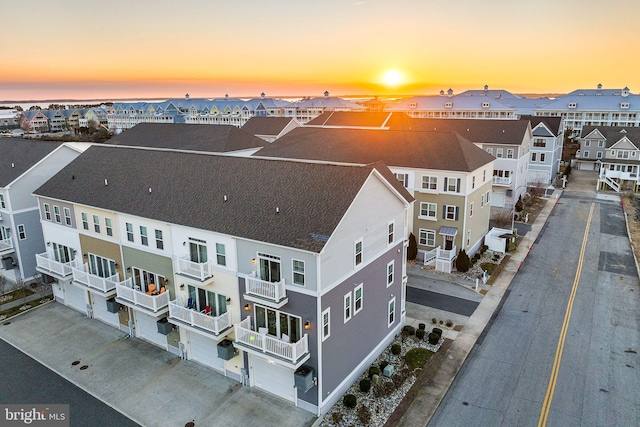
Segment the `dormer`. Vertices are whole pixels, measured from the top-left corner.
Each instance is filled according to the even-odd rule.
[[[629,88],[625,86],[622,90],[621,92],[621,96],[626,97],[628,97],[630,93]]]
[[[417,108],[417,102],[412,102],[409,104],[409,108],[413,109]]]
[[[264,92],[262,92],[260,96],[262,98],[260,99],[265,99],[265,95],[266,96]]]
[[[453,102],[447,102],[444,104],[445,108],[452,108],[453,106]]]
[[[597,90],[601,90],[602,88],[602,84],[598,84],[597,86]]]
[[[630,106],[631,105],[627,102],[624,102],[620,103],[620,108],[623,109],[628,109]]]
[[[490,107],[490,103],[488,102],[482,102],[482,108],[488,108]]]
[[[489,88],[488,85],[484,85],[484,90],[485,92],[488,91]]]
[[[568,108],[575,109],[577,106],[577,102],[569,102],[568,104]]]
[[[444,90],[441,90],[439,93],[440,96],[444,96],[445,92],[444,94]]]
[[[329,97],[329,93],[330,92],[326,91],[324,93],[324,98],[328,98]]]
[[[447,92],[447,94],[449,97],[453,96],[453,91],[450,87]]]

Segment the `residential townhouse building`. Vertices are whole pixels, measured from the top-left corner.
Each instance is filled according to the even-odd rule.
[[[45,256],[52,266],[41,270],[58,281],[54,288],[57,300],[175,353],[208,366],[228,376],[288,400],[302,408],[318,414],[325,412],[391,341],[403,325],[406,276],[405,262],[409,212],[413,199],[382,163],[360,166],[235,157],[190,152],[106,146],[93,146],[35,192],[40,204],[43,231],[50,246]],[[71,226],[48,220],[45,205],[55,203],[70,210]]]
[[[450,271],[460,248],[472,254],[480,247],[489,225],[492,181],[494,158],[457,134],[450,132],[430,132],[398,131],[302,127],[298,128],[259,151],[254,156],[273,158],[286,158],[354,164],[366,164],[380,160],[387,164],[398,180],[416,199],[412,215],[409,221],[412,232],[416,237],[421,258],[425,263],[435,263],[437,270]]]
[[[562,125],[562,119],[558,117],[533,116],[523,115],[520,120],[529,120],[531,124],[533,140],[530,145],[530,157],[528,171],[527,183],[531,186],[539,184],[553,185],[559,173],[564,139],[564,129]]]
[[[30,281],[37,275],[35,255],[44,251],[45,245],[39,219],[38,203],[31,193],[81,153],[82,149],[79,145],[40,141],[25,140],[16,138],[0,138],[0,257],[2,261],[0,272],[13,286],[19,280]],[[58,210],[49,214],[60,221],[64,221],[63,212]]]
[[[48,118],[41,110],[30,110],[28,111],[23,111],[20,117],[20,128],[28,133],[41,132],[45,132],[49,131],[49,127]]]
[[[287,117],[264,117],[254,116],[247,121],[241,128],[244,131],[249,133],[270,143],[297,127],[301,126],[300,122],[293,118]]]
[[[607,126],[584,126],[582,130],[582,135],[580,139],[580,148],[576,155],[577,167],[581,170],[594,170],[598,171],[597,191],[612,190],[616,192],[630,191],[638,192],[640,181],[638,177],[638,170],[640,163],[640,128],[635,127]]]
[[[0,130],[10,130],[18,128],[20,120],[21,114],[18,110],[10,109],[0,109]]]

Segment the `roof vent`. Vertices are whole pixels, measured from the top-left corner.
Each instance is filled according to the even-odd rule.
[[[503,135],[505,132],[504,128],[502,131]]]
[[[149,187],[149,193],[153,192],[152,191],[151,187]]]
[[[602,88],[602,84],[598,84],[597,86],[597,90],[601,90]]]
[[[226,202],[228,199],[227,195],[224,195],[223,198],[224,201]]]
[[[488,91],[489,88],[488,85],[484,85],[484,91]]]
[[[106,187],[108,184],[108,180],[106,179],[104,181]]]
[[[229,95],[227,94],[225,94],[225,99],[229,99]]]
[[[440,96],[444,96],[444,90],[441,90],[439,93]]]
[[[261,96],[261,99],[265,99],[265,95],[266,96],[264,92],[262,92],[260,96]]]
[[[324,97],[327,98],[329,97],[329,92],[327,91],[324,92]]]
[[[12,161],[11,166],[13,169],[15,166],[15,165]]]
[[[275,213],[279,213],[280,212],[279,207],[276,207],[275,211],[277,212]]]
[[[447,94],[450,98],[453,94],[453,91],[450,87],[447,92]]]

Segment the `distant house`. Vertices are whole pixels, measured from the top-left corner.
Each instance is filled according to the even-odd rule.
[[[23,111],[20,117],[20,126],[24,131],[28,133],[41,132],[45,132],[49,131],[49,121],[47,116],[40,110],[31,110],[27,111]]]
[[[262,117],[256,116],[251,118],[242,126],[242,130],[264,140],[269,143],[274,141],[295,128],[301,126],[301,125],[296,119],[288,117]]]
[[[554,184],[555,179],[558,174],[561,160],[564,137],[564,129],[562,125],[562,118],[556,117],[532,116],[524,115],[519,119],[524,120],[529,120],[531,124],[533,140],[530,146],[530,156],[527,181],[529,185],[535,185],[539,183],[547,185]]]

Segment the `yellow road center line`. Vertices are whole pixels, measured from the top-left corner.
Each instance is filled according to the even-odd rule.
[[[591,220],[594,211],[595,203],[592,203],[585,230],[575,278],[567,306],[563,323],[556,351],[553,365],[544,401],[542,407],[538,423],[538,427],[542,427],[546,426],[549,411],[554,393],[566,336],[571,315],[572,309],[580,278]]]

